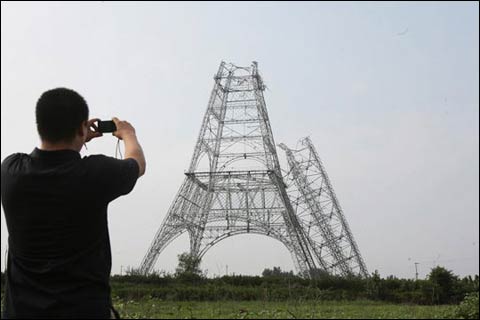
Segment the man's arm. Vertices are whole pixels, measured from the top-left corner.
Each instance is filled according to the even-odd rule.
[[[139,177],[145,174],[146,166],[146,162],[143,151],[137,139],[135,130],[133,126],[129,122],[125,121],[121,121],[115,117],[111,119],[115,122],[117,129],[113,134],[115,136],[120,139],[124,141],[125,147],[125,159],[132,158],[137,161],[140,169],[139,172]]]

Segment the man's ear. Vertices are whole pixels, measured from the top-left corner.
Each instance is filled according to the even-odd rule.
[[[77,134],[81,136],[82,137],[87,134],[88,130],[87,124],[88,126],[88,121],[83,121],[82,123],[77,130]],[[84,134],[84,127],[87,127],[87,129]]]

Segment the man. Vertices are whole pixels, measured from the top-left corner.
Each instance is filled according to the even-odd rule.
[[[111,253],[107,221],[107,207],[110,202],[122,195],[128,194],[133,188],[137,179],[145,173],[146,164],[142,149],[137,140],[135,130],[130,123],[113,118],[117,130],[112,134],[125,143],[125,159],[121,160],[101,155],[94,155],[81,158],[80,151],[83,145],[92,139],[102,136],[95,124],[98,119],[88,120],[89,110],[85,100],[72,89],[58,88],[44,92],[36,104],[36,122],[42,145],[29,154],[17,153],[6,158],[1,165],[1,195],[9,236],[9,247],[6,278],[4,317],[9,318],[110,318],[112,309],[109,280],[111,268]]]

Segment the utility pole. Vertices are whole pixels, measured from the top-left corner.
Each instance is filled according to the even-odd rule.
[[[415,264],[415,271],[416,271],[415,276],[416,282],[418,279],[418,268],[417,267],[419,263],[417,262],[413,263]]]

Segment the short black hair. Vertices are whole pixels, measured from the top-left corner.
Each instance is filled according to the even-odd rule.
[[[78,129],[83,121],[88,120],[89,112],[88,106],[84,98],[79,94],[73,90],[65,88],[56,88],[44,92],[39,99],[36,106],[36,120],[38,132],[42,140],[48,141],[53,143],[62,142],[71,142],[74,138]]]

